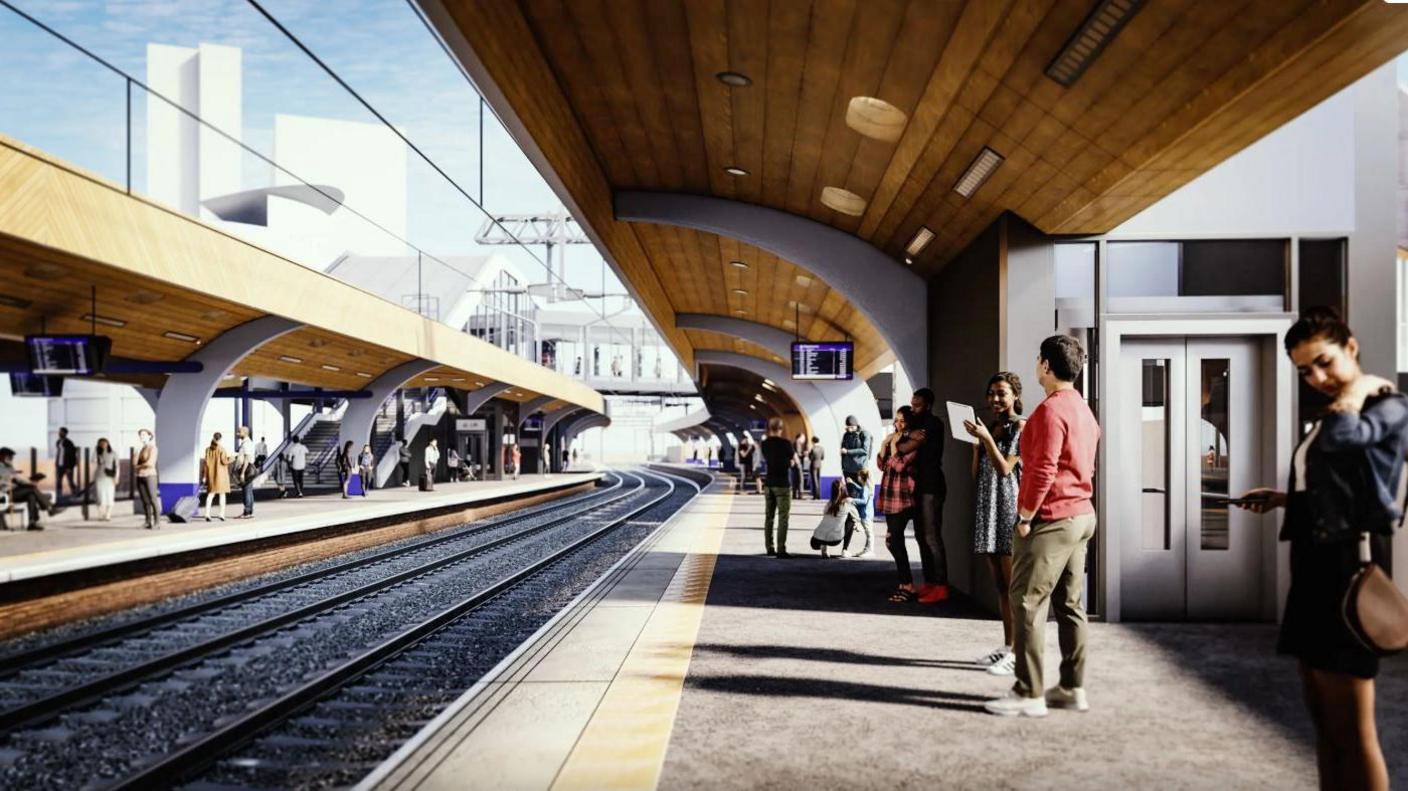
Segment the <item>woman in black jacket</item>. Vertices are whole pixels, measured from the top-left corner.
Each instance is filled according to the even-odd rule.
[[[1374,696],[1379,657],[1359,642],[1343,621],[1341,603],[1359,563],[1360,534],[1369,533],[1374,561],[1386,569],[1390,535],[1401,516],[1396,490],[1408,451],[1408,398],[1395,392],[1389,381],[1363,373],[1358,361],[1359,345],[1348,326],[1329,308],[1311,308],[1287,333],[1284,344],[1302,379],[1334,401],[1294,451],[1289,490],[1256,489],[1244,496],[1243,507],[1261,514],[1279,506],[1287,510],[1280,538],[1291,542],[1291,579],[1277,652],[1298,657],[1306,701],[1317,732],[1317,760],[1321,788],[1388,789],[1388,776],[1375,725]]]
[[[338,475],[342,498],[346,500],[349,496],[350,476],[355,464],[353,457],[353,441],[347,440],[337,453],[335,461]]]

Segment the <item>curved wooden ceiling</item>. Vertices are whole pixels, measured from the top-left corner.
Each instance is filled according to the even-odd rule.
[[[610,204],[612,190],[649,189],[709,194],[785,210],[854,233],[897,259],[921,225],[937,234],[913,265],[930,276],[1005,211],[1014,212],[1048,233],[1102,233],[1408,48],[1408,8],[1370,0],[1149,0],[1069,88],[1046,76],[1044,71],[1096,5],[1089,0],[421,0],[454,47],[461,41],[471,50],[470,72],[492,84],[488,97],[526,133],[685,361],[692,357],[690,336],[672,330],[674,312],[733,313],[735,278],[721,268],[738,247],[740,259],[758,251],[707,234],[614,222]],[[876,96],[908,113],[908,123],[895,143],[861,137],[843,120],[850,98]],[[777,274],[753,290],[755,318],[780,327],[791,263],[759,264]],[[985,145],[1006,160],[969,200],[953,191],[954,184]],[[868,202],[861,216],[841,215],[819,202],[825,186],[844,187]],[[873,330],[834,292],[836,325],[867,345]],[[872,366],[884,349],[877,339],[856,354],[860,367]],[[746,74],[753,84],[731,89],[714,77],[725,70]],[[728,166],[743,167],[749,176],[729,176]]]

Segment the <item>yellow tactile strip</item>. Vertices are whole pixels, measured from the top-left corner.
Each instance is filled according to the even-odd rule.
[[[703,614],[708,591],[734,498],[726,494],[704,494],[693,507],[706,521],[661,599],[606,692],[551,788],[566,791],[577,789],[656,789]]]

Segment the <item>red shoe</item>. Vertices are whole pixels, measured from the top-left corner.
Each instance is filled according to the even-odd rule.
[[[947,585],[929,585],[924,585],[918,598],[918,601],[923,604],[932,604],[944,602],[949,599],[949,589]]]

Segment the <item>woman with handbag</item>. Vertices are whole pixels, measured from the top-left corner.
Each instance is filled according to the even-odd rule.
[[[1257,514],[1284,507],[1286,514],[1280,538],[1291,542],[1291,579],[1277,651],[1298,658],[1306,702],[1317,733],[1317,761],[1321,788],[1388,789],[1388,773],[1376,729],[1374,706],[1375,679],[1384,647],[1375,645],[1345,613],[1354,607],[1356,579],[1374,563],[1381,568],[1389,553],[1389,535],[1402,518],[1399,486],[1408,449],[1408,398],[1394,391],[1389,381],[1363,373],[1358,361],[1359,345],[1348,326],[1329,308],[1311,308],[1287,332],[1283,345],[1305,383],[1334,400],[1294,451],[1289,490],[1256,489],[1232,502]]]
[[[110,521],[116,493],[119,469],[118,458],[108,439],[99,437],[95,447],[95,458],[97,473],[94,485],[97,498],[98,515],[101,521]]]

